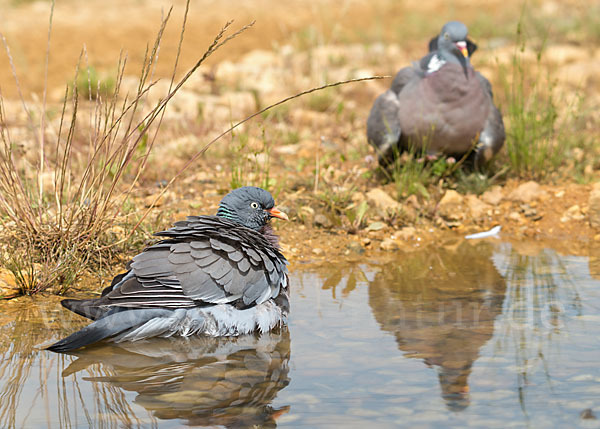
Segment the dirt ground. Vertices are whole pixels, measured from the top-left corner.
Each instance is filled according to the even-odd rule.
[[[356,231],[349,231],[347,227],[327,223],[323,225],[314,223],[314,218],[303,220],[299,212],[303,200],[293,195],[280,194],[278,206],[292,213],[292,222],[275,221],[275,227],[282,239],[282,247],[289,261],[303,263],[319,263],[324,261],[374,259],[385,257],[381,253],[412,252],[436,243],[440,246],[453,246],[463,241],[466,235],[488,230],[497,225],[502,227],[499,236],[504,240],[530,248],[534,255],[546,246],[551,247],[564,254],[587,255],[596,254],[600,249],[600,230],[592,227],[589,220],[589,201],[592,185],[567,184],[559,186],[553,185],[540,185],[538,196],[526,203],[518,200],[505,199],[475,221],[465,216],[465,221],[455,226],[447,226],[443,217],[436,215],[429,219],[423,217],[413,222],[395,224],[384,216],[371,216],[370,224],[375,228],[366,227]],[[173,205],[176,219],[193,213],[189,206],[195,203],[184,199]],[[519,195],[515,191],[523,184],[516,181],[511,181],[501,187],[502,193],[512,198]],[[213,210],[217,207],[220,196],[206,196],[203,201]],[[451,208],[469,213],[469,206],[464,201],[462,206]]]
[[[372,150],[365,141],[365,121],[374,98],[389,86],[390,79],[348,85],[293,101],[269,115],[255,119],[210,149],[160,200],[155,226],[162,227],[189,214],[213,214],[222,195],[229,189],[235,172],[247,183],[259,184],[267,173],[278,205],[290,212],[291,223],[277,223],[285,255],[293,262],[377,257],[380,252],[408,252],[430,243],[449,245],[465,236],[500,225],[502,238],[516,241],[534,239],[568,253],[589,253],[600,247],[600,195],[592,190],[600,175],[597,153],[569,153],[570,167],[540,182],[510,177],[500,179],[483,193],[459,193],[439,185],[428,196],[401,197],[393,185],[376,174]],[[492,81],[501,107],[503,102],[499,81],[515,50],[514,37],[521,11],[521,0],[430,2],[299,0],[284,2],[265,0],[222,2],[199,0],[191,3],[179,75],[193,64],[225,22],[234,18],[236,29],[256,19],[256,25],[213,55],[173,100],[148,171],[139,183],[138,204],[143,208],[160,190],[159,185],[210,139],[236,121],[277,100],[327,82],[377,75],[390,75],[424,54],[427,42],[450,18],[465,21],[479,46],[472,64]],[[173,25],[165,32],[155,76],[168,77],[172,70],[185,3],[181,1],[64,1],[55,4],[47,82],[49,102],[57,104],[72,76],[84,45],[88,62],[103,76],[114,74],[120,51],[127,51],[129,75],[140,69],[146,47],[155,34],[161,17],[173,3]],[[578,132],[590,135],[598,125],[600,48],[596,17],[600,2],[574,1],[531,1],[523,14],[531,44],[522,53],[534,62],[535,47],[546,42],[546,60],[536,67],[546,67],[556,90],[564,97],[585,94]],[[50,3],[0,0],[0,30],[7,43],[26,99],[40,99],[44,86],[44,68]],[[2,49],[0,56],[0,86],[11,127],[23,128],[9,57]],[[365,200],[369,211],[358,225],[352,223],[348,214]],[[507,157],[501,154],[496,164],[500,170]],[[27,157],[27,139],[23,137],[23,155]],[[575,169],[579,162],[587,168]]]

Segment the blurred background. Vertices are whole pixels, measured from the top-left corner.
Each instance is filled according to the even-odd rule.
[[[286,46],[299,50],[306,50],[324,45],[372,44],[399,45],[394,68],[371,67],[388,74],[423,55],[426,42],[449,20],[462,20],[481,49],[475,62],[479,66],[487,51],[515,44],[518,21],[522,20],[522,30],[531,48],[567,46],[573,50],[561,50],[559,58],[549,58],[552,62],[568,63],[588,57],[598,62],[597,48],[600,37],[600,2],[581,0],[550,1],[530,0],[430,1],[426,2],[387,0],[360,1],[356,0],[274,1],[268,0],[226,1],[192,0],[181,64],[181,71],[193,64],[226,21],[234,20],[238,26],[257,20],[254,28],[226,48],[218,51],[206,64],[213,65],[226,60],[238,60],[254,49],[279,50]],[[132,74],[140,69],[145,47],[155,37],[161,17],[173,5],[173,21],[180,22],[184,11],[185,1],[125,0],[90,1],[60,0],[55,6],[48,79],[50,88],[63,85],[71,78],[82,47],[86,46],[90,63],[102,74],[116,73],[116,62],[121,49],[127,52]],[[0,4],[0,29],[9,45],[21,81],[28,90],[40,92],[42,87],[50,1],[2,0]],[[160,54],[163,59],[157,72],[167,77],[172,69],[171,63],[176,54],[179,35],[178,25],[171,25],[165,33]],[[0,55],[0,84],[6,96],[14,90],[10,68],[6,66],[7,56],[3,51]],[[354,67],[366,66],[354,63]]]

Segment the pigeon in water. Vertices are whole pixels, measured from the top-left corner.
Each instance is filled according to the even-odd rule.
[[[277,238],[269,224],[271,217],[288,220],[287,215],[274,207],[274,200],[270,193],[258,187],[243,187],[232,191],[221,200],[216,216],[190,216],[184,221],[176,222],[172,228],[155,234],[165,239],[147,248],[128,263],[128,271],[115,277],[109,287],[103,290],[100,298],[84,300],[65,299],[60,303],[67,309],[95,321],[88,326],[48,347],[51,351],[64,352],[80,348],[104,339],[116,341],[132,341],[155,337],[202,335],[211,336],[235,336],[255,332],[265,332],[285,323],[289,309],[287,260],[280,251]]]
[[[410,149],[419,154],[424,151],[429,155],[442,154],[460,159],[468,154],[471,163],[477,168],[489,161],[501,148],[506,138],[501,114],[494,104],[491,86],[488,80],[472,68],[469,57],[477,47],[467,39],[467,26],[454,20],[445,24],[435,42],[430,42],[430,52],[417,63],[400,70],[395,77],[390,88],[376,99],[367,121],[367,139],[377,152],[380,165],[387,168],[402,151]]]

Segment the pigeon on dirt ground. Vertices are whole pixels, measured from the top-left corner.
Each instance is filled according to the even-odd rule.
[[[441,154],[459,159],[466,155],[477,169],[491,159],[501,148],[506,138],[501,114],[494,104],[490,82],[471,66],[469,57],[476,49],[475,45],[467,39],[467,26],[454,20],[445,24],[435,42],[429,42],[431,51],[417,63],[400,70],[395,77],[390,88],[376,99],[367,121],[367,135],[369,143],[376,149],[380,165],[387,168],[403,150],[411,150],[418,154],[436,155]]]
[[[265,332],[285,323],[289,309],[287,260],[280,251],[277,238],[270,226],[270,218],[288,219],[287,215],[274,207],[274,200],[270,193],[258,187],[243,187],[232,191],[221,200],[216,216],[190,216],[184,221],[176,222],[171,229],[154,234],[165,238],[134,257],[128,265],[128,271],[115,277],[111,285],[103,291],[100,298],[84,300],[67,299],[60,302],[64,307],[94,321],[90,325],[48,347],[51,351],[66,352],[106,339],[117,341],[132,341],[155,337],[203,335],[208,336],[235,336],[256,332]]]

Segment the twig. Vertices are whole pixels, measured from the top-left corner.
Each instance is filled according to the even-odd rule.
[[[318,190],[320,171],[320,152],[321,144],[322,144],[324,140],[324,136],[321,136],[317,147],[315,163],[315,179],[313,193],[317,194]]]
[[[44,76],[44,87],[43,94],[42,111],[40,117],[40,164],[38,174],[39,198],[38,205],[41,211],[43,204],[43,193],[44,185],[43,180],[45,147],[45,124],[46,108],[47,90],[48,70],[48,66],[50,54],[50,49],[51,33],[55,0],[52,0],[51,5],[47,38],[47,45],[45,61]]]

